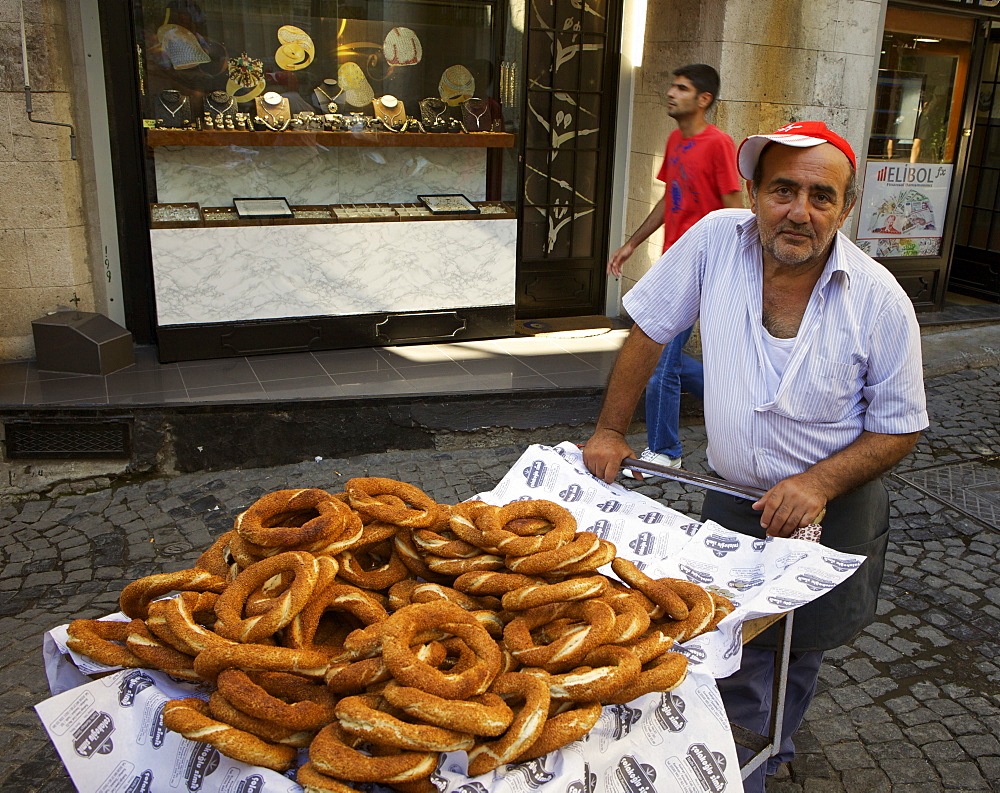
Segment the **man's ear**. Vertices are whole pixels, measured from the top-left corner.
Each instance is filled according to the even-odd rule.
[[[757,204],[756,195],[754,182],[751,180],[746,180],[746,187],[749,198],[750,206],[751,211],[756,214]]]
[[[714,98],[713,94],[709,92],[703,92],[698,95],[697,99],[697,103],[700,108],[704,110],[708,108],[712,102]]]
[[[855,198],[850,205],[846,207],[842,214],[838,228],[841,228],[853,209],[856,203],[857,199]]]

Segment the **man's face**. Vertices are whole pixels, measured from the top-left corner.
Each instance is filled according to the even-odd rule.
[[[771,144],[764,150],[760,183],[756,185],[756,196],[751,189],[751,208],[756,215],[760,238],[765,257],[785,266],[809,266],[825,263],[835,235],[846,219],[850,206],[844,206],[845,191],[850,177],[850,165],[844,154],[831,144],[825,143],[811,148],[797,148],[780,144]]]
[[[691,115],[700,107],[706,108],[711,100],[711,94],[707,93],[698,94],[697,89],[688,78],[681,76],[675,76],[667,95],[667,113],[672,118],[681,118]]]

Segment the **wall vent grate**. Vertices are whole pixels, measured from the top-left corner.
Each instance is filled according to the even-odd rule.
[[[118,457],[129,457],[131,453],[131,441],[130,422],[122,420],[106,420],[92,421],[72,420],[28,421],[8,421],[4,423],[6,446],[6,456],[10,459],[72,459]]]

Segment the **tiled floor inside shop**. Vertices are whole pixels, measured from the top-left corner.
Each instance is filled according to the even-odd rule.
[[[66,374],[39,370],[34,361],[0,364],[0,405],[134,405],[306,399],[487,391],[492,392],[602,386],[628,331],[615,329],[597,335],[572,338],[521,336],[483,341],[270,355],[160,364],[153,347],[136,347],[136,364],[106,376]]]

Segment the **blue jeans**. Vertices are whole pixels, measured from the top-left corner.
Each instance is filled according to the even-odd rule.
[[[673,458],[682,457],[682,448],[679,436],[679,415],[681,391],[685,390],[702,399],[704,391],[702,364],[681,351],[691,334],[693,328],[687,328],[665,346],[655,370],[646,387],[645,406],[648,446],[653,451]]]
[[[731,722],[763,735],[768,733],[774,679],[775,651],[759,650],[748,646],[743,648],[741,668],[731,676],[717,681],[728,716]],[[780,751],[764,763],[744,781],[744,793],[764,793],[765,775],[773,775],[780,764],[791,761],[795,754],[792,736],[799,727],[816,691],[818,675],[824,655],[823,651],[791,652],[787,682]],[[737,753],[742,764],[753,754],[750,750],[737,746]]]

